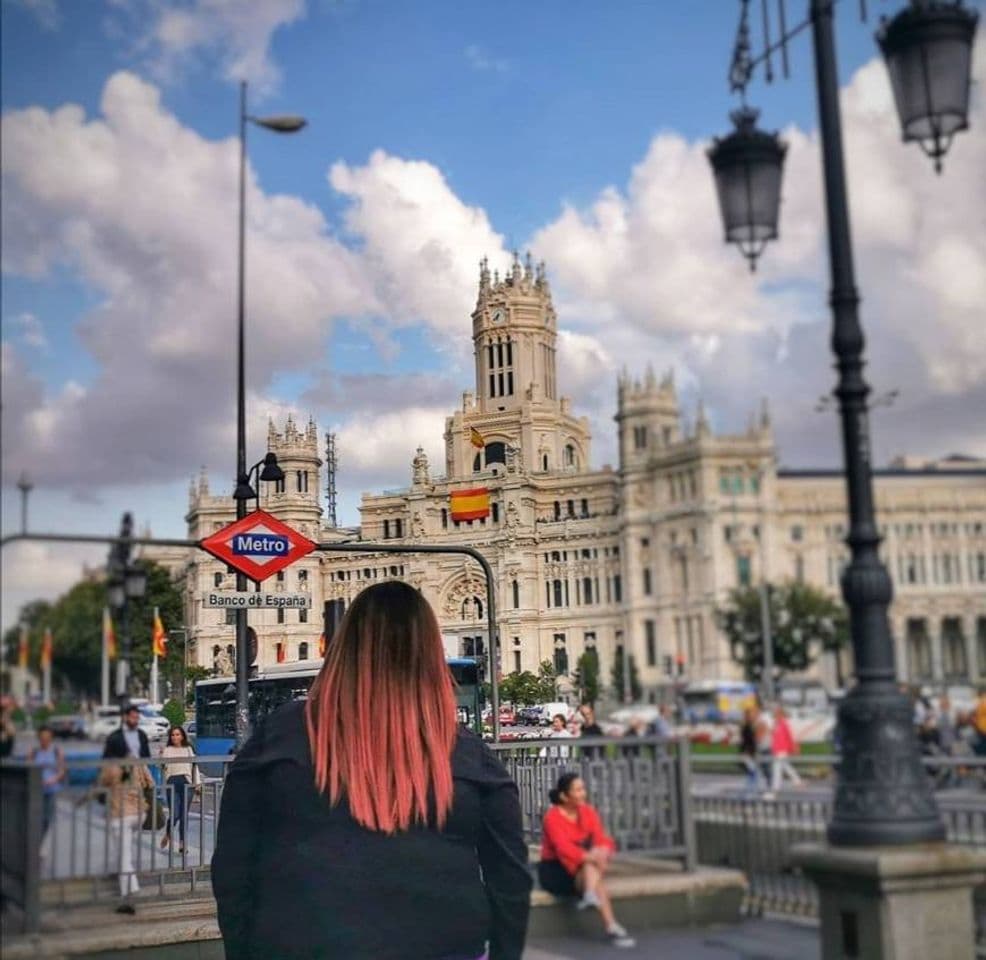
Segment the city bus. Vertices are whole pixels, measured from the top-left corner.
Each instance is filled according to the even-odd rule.
[[[236,728],[235,711],[236,694],[235,677],[220,677],[197,681],[195,689],[195,736],[196,750],[200,755],[211,756],[227,755],[234,749]],[[321,666],[321,661],[308,663],[302,662],[268,667],[249,680],[249,710],[251,726],[284,703],[307,698],[309,689]],[[481,735],[482,695],[478,660],[471,658],[446,658],[454,681],[459,722]]]
[[[742,681],[718,680],[703,680],[688,684],[682,692],[683,720],[688,723],[720,723],[741,721],[745,709],[756,705],[756,692],[753,684]]]

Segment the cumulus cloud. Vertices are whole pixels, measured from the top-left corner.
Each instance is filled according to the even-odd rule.
[[[677,365],[688,388],[705,394],[724,428],[737,428],[762,395],[772,398],[785,461],[832,461],[838,457],[835,424],[813,413],[817,398],[835,383],[830,362],[824,212],[817,136],[791,128],[782,134],[788,143],[780,241],[769,245],[753,278],[734,248],[725,248],[704,144],[690,143],[671,131],[659,133],[623,188],[609,186],[585,209],[566,206],[556,220],[535,233],[533,248],[547,260],[558,295],[561,322],[605,343],[614,362],[640,369],[642,356]],[[906,449],[934,455],[956,447],[986,453],[981,385],[986,381],[986,325],[982,321],[986,290],[986,181],[981,172],[986,150],[986,108],[980,84],[986,73],[986,43],[980,34],[975,60],[971,129],[957,137],[940,178],[917,147],[903,147],[884,66],[875,60],[858,71],[841,94],[856,262],[871,381],[877,390],[900,389],[898,404],[879,415],[876,444],[878,458]],[[605,414],[592,395],[577,389],[601,419]]]
[[[305,0],[186,0],[180,2],[155,0],[138,1],[131,15],[146,26],[137,45],[149,61],[157,77],[165,80],[174,78],[177,72],[191,61],[210,55],[218,57],[222,74],[228,80],[250,80],[259,93],[268,92],[277,86],[281,72],[271,57],[271,39],[277,30],[302,18],[306,11]]]
[[[20,340],[26,345],[44,352],[48,347],[48,340],[43,325],[37,316],[30,312],[23,312],[14,318],[14,325],[18,332]]]
[[[237,144],[233,140],[210,142],[183,126],[161,106],[157,89],[124,71],[106,82],[99,119],[87,119],[79,107],[14,110],[3,116],[4,271],[42,279],[59,266],[75,271],[102,299],[77,328],[80,346],[95,359],[99,373],[84,389],[69,384],[56,396],[43,396],[10,347],[3,360],[15,372],[4,380],[4,426],[23,442],[5,445],[4,476],[28,466],[52,485],[99,482],[109,478],[136,483],[180,475],[226,434],[233,391],[236,285]],[[266,195],[251,174],[248,186],[247,268],[248,382],[262,393],[275,372],[302,369],[320,352],[333,316],[359,317],[377,309],[376,295],[358,257],[332,237],[319,209],[292,196]]]
[[[30,12],[44,30],[53,31],[57,30],[61,24],[61,14],[57,0],[5,0],[5,1],[24,8]]]

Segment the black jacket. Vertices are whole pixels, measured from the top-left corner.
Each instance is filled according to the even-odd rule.
[[[335,806],[316,790],[301,701],[283,706],[261,724],[233,762],[224,785],[212,878],[227,960],[317,960],[472,960],[482,955],[485,941],[490,940],[490,960],[520,960],[525,939],[531,886],[517,787],[491,751],[474,734],[461,729],[452,757],[454,800],[443,830],[421,826],[390,836],[363,828],[352,819],[345,801]]]
[[[122,727],[107,736],[104,746],[103,758],[127,758],[130,754],[123,734]],[[151,754],[148,737],[144,732],[138,728],[139,746],[139,756],[143,758],[150,758]]]

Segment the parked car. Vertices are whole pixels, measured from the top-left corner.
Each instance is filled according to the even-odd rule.
[[[148,706],[139,706],[140,719],[139,726],[152,741],[165,739],[171,726],[170,721],[159,712]]]
[[[121,725],[119,706],[109,705],[104,707],[98,707],[89,726],[88,735],[91,740],[102,741]],[[146,735],[150,741],[159,741],[165,739],[171,723],[162,715],[147,705],[139,705],[138,709],[139,713],[139,727]]]
[[[540,717],[539,721],[542,726],[550,726],[553,717],[558,714],[564,715],[566,721],[570,720],[574,712],[572,708],[566,702],[554,702],[540,705]]]
[[[86,726],[84,718],[80,715],[57,714],[49,717],[47,724],[51,729],[55,737],[61,738],[86,739]]]
[[[541,716],[541,708],[538,704],[531,706],[523,706],[516,711],[517,724],[532,725],[536,726],[540,724]]]
[[[516,725],[517,720],[515,712],[513,708],[509,706],[501,706],[499,712],[499,722],[501,726],[511,726]]]
[[[119,706],[108,705],[96,708],[88,727],[87,734],[89,739],[95,741],[102,741],[121,725]]]

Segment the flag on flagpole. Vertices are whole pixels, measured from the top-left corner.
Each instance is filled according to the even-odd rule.
[[[40,654],[40,666],[42,670],[50,670],[52,662],[53,642],[52,632],[49,626],[44,632]]]
[[[118,655],[116,635],[109,608],[104,608],[103,615],[103,640],[104,648],[108,660],[112,660],[116,659]]]
[[[490,515],[490,496],[487,488],[473,488],[465,490],[453,491],[450,495],[451,514],[453,521],[466,521],[485,518]]]
[[[486,446],[485,441],[482,435],[475,427],[470,427],[470,441],[472,445],[478,449],[482,449]]]
[[[18,666],[22,669],[28,668],[29,648],[28,629],[26,625],[22,625],[20,633],[18,651]]]
[[[167,653],[167,636],[160,617],[155,607],[152,635],[152,648],[154,657],[166,657]]]

